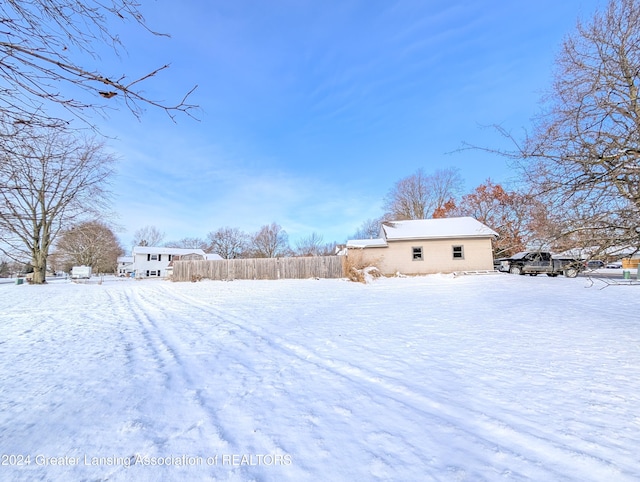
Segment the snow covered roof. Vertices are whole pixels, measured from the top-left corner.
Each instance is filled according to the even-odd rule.
[[[202,249],[190,248],[177,248],[163,247],[141,246],[137,246],[133,248],[133,255],[140,254],[164,254],[179,255],[196,254],[200,255],[204,257],[206,255]]]
[[[387,247],[388,245],[384,239],[378,238],[371,239],[351,240],[347,241],[346,248],[357,248],[380,247]]]
[[[117,263],[133,263],[134,261],[134,257],[132,256],[121,256],[117,258]]]
[[[416,239],[443,238],[476,237],[498,237],[497,233],[482,223],[471,217],[457,217],[453,218],[445,218],[418,220],[395,221],[384,223],[381,228],[381,235],[388,241],[393,240]]]
[[[208,260],[221,260],[223,259],[220,255],[213,253],[209,253],[211,254],[205,254],[205,259]]]

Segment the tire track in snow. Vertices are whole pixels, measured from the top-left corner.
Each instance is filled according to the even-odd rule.
[[[174,301],[185,302],[181,299],[169,296],[167,291],[161,288],[160,293],[153,291],[140,291],[135,294],[136,309],[144,311],[149,324],[147,332],[152,331],[157,337],[157,344],[163,347],[180,367],[181,375],[189,386],[196,386],[191,373],[195,371],[215,376],[210,365],[204,365],[198,358],[199,349],[190,355],[188,365],[182,361],[182,353],[188,351],[191,342],[202,339],[207,340],[212,337],[211,328],[219,327],[224,337],[224,352],[226,364],[222,366],[224,371],[232,370],[239,373],[233,378],[241,385],[241,389],[236,392],[222,390],[222,395],[239,395],[243,398],[251,396],[254,390],[253,384],[262,382],[261,378],[252,367],[248,366],[241,353],[256,351],[256,346],[246,343],[243,337],[236,336],[234,330],[226,330],[227,321],[221,318],[219,323],[202,325],[190,324],[186,332],[175,329],[176,320],[156,307],[153,301],[160,297],[168,301],[168,305],[175,306]],[[256,422],[249,413],[235,413],[233,423],[229,430],[224,429],[217,414],[221,409],[232,408],[233,400],[227,400],[221,405],[212,405],[221,400],[210,397],[210,389],[195,390],[198,405],[208,413],[215,420],[217,429],[220,435],[231,447],[226,453],[246,453],[237,437],[232,434],[240,427],[249,428],[252,444],[258,453],[285,453],[278,441],[260,431]],[[215,353],[207,352],[208,357],[216,357]],[[231,353],[240,355],[238,356],[227,356]],[[153,316],[146,315],[152,310]],[[224,362],[216,358],[216,363]],[[188,331],[190,340],[185,336]],[[210,313],[205,311],[206,314],[210,317]]]
[[[122,324],[127,328],[120,332],[126,354],[128,369],[132,378],[143,384],[142,395],[134,407],[138,414],[130,419],[121,430],[125,432],[141,432],[149,444],[131,456],[141,455],[162,456],[173,446],[186,440],[188,445],[180,453],[207,457],[228,449],[231,443],[222,432],[215,415],[201,395],[201,390],[173,344],[164,336],[154,317],[149,315],[149,304],[133,290],[126,290],[111,299],[112,306],[118,307],[115,315],[134,324]],[[179,404],[181,417],[178,421],[173,419],[176,412],[174,404]],[[195,439],[197,446],[189,442],[190,437]],[[168,454],[177,454],[176,449]],[[203,446],[205,440],[210,447]],[[168,416],[162,417],[164,411]]]
[[[434,401],[418,395],[406,387],[383,382],[382,376],[369,374],[348,364],[325,359],[318,356],[313,352],[299,345],[294,345],[266,331],[261,332],[248,328],[251,322],[243,317],[220,310],[196,298],[175,292],[163,287],[163,298],[175,300],[196,308],[207,315],[204,319],[213,317],[218,321],[210,325],[216,327],[230,325],[236,330],[247,334],[263,346],[280,353],[287,359],[295,359],[301,363],[329,373],[333,376],[344,380],[351,386],[358,387],[361,395],[367,398],[369,404],[377,407],[381,412],[389,409],[389,403],[379,401],[377,397],[382,397],[413,412],[418,412],[431,421],[431,425],[443,426],[445,431],[456,431],[460,436],[477,437],[475,433],[466,431],[463,424],[457,423],[445,414],[437,413],[441,405]],[[411,443],[407,440],[399,440],[396,442],[406,444],[406,453],[412,453],[418,461],[424,454],[424,447]],[[333,410],[345,417],[353,416],[351,409],[336,405]],[[401,394],[413,396],[416,400],[413,404],[400,397]],[[432,407],[435,411],[429,411],[418,405],[421,401],[426,406]],[[384,437],[385,432],[372,427],[379,437]],[[370,453],[372,459],[380,461],[380,454]],[[495,445],[486,441],[487,448],[494,449]],[[265,354],[264,358],[269,359],[275,358]],[[301,372],[312,372],[309,368]],[[286,362],[285,365],[290,366],[292,362]],[[389,460],[389,465],[397,461]],[[510,452],[505,447],[504,452]],[[202,337],[207,333],[201,332]]]
[[[370,403],[386,411],[388,404],[379,402],[371,394],[373,390],[377,396],[381,396],[414,412],[418,412],[448,431],[453,430],[461,435],[482,440],[487,449],[494,450],[496,444],[490,440],[482,439],[475,433],[462,428],[468,424],[464,415],[458,414],[436,401],[423,396],[401,384],[386,382],[381,374],[370,374],[347,363],[328,360],[301,346],[292,344],[266,331],[261,332],[248,328],[250,321],[240,316],[220,310],[196,298],[175,292],[163,287],[163,298],[182,301],[219,320],[214,326],[232,325],[235,329],[247,333],[252,338],[290,358],[294,358],[303,363],[325,371],[345,380],[351,385],[359,387],[361,393],[369,399]],[[404,440],[400,442],[407,443],[407,448],[417,456],[423,455],[423,447],[411,444]],[[351,416],[351,410],[336,405],[336,412]],[[511,453],[510,449],[503,447],[504,453]],[[412,402],[400,396],[412,398]],[[513,455],[521,456],[514,451]],[[429,406],[431,410],[424,409]]]
[[[555,467],[543,467],[543,473],[561,479],[567,475],[563,467],[567,460],[581,460],[582,477],[587,481],[595,473],[603,473],[618,480],[633,480],[637,474],[624,468],[613,465],[610,461],[598,454],[598,448],[589,441],[574,436],[573,439],[562,438],[562,434],[545,431],[529,423],[521,417],[515,420],[508,415],[500,419],[489,416],[483,412],[461,404],[445,404],[416,391],[394,379],[393,381],[379,373],[373,373],[345,362],[325,358],[300,344],[293,344],[263,329],[259,331],[249,328],[251,321],[236,314],[221,310],[197,298],[162,287],[162,296],[185,303],[220,321],[212,326],[232,325],[235,330],[243,331],[262,344],[297,360],[346,379],[367,394],[374,390],[377,396],[382,396],[416,413],[445,429],[454,431],[472,444],[479,444],[487,453],[506,454],[525,462],[529,467],[539,467],[541,460],[555,460]],[[417,454],[423,454],[423,447],[413,446],[412,450]],[[377,404],[383,409],[386,404]],[[577,449],[576,442],[583,448]]]
[[[129,298],[130,305],[142,327],[144,336],[147,341],[166,376],[167,382],[166,388],[170,389],[174,386],[191,394],[196,403],[207,413],[215,425],[215,414],[206,404],[201,395],[201,390],[195,381],[175,346],[167,337],[154,318],[147,314],[153,305],[136,293],[136,298]],[[223,445],[228,444],[228,439],[220,434],[216,434]]]
[[[211,433],[215,434],[217,440],[214,447],[208,455],[217,454],[286,454],[277,441],[258,429],[253,419],[248,414],[240,412],[235,413],[231,424],[223,422],[217,414],[229,404],[219,405],[219,399],[215,395],[220,390],[212,390],[205,382],[204,387],[194,378],[195,374],[211,374],[211,367],[203,363],[195,353],[189,353],[189,344],[184,332],[173,329],[175,322],[182,323],[182,319],[176,320],[157,306],[157,298],[165,296],[165,292],[153,286],[153,290],[137,290],[127,298],[127,304],[139,323],[148,347],[152,349],[159,368],[170,372],[165,389],[177,393],[186,393],[199,412],[206,414],[207,423],[203,423],[199,430],[202,434],[202,441],[211,438]],[[225,466],[223,472],[226,477],[238,476],[242,480],[254,480],[255,476],[252,471],[256,467],[242,465],[233,467]],[[236,344],[247,350],[252,349],[240,338],[236,338]],[[239,440],[239,436],[247,439],[247,433],[253,442],[248,447]],[[236,366],[251,371],[240,358],[235,361]],[[209,332],[199,331],[198,338],[208,339]],[[191,333],[196,325],[190,324],[187,331]],[[244,396],[251,395],[252,389],[248,388]],[[214,466],[211,470],[221,470]],[[229,348],[226,341],[225,350]]]

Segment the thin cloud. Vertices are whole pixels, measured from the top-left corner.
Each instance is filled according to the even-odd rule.
[[[122,63],[146,66],[163,57],[173,64],[163,77],[146,85],[151,98],[171,98],[185,86],[200,85],[193,100],[203,108],[200,123],[181,118],[175,125],[162,113],[147,111],[140,124],[125,112],[115,114],[103,129],[116,139],[110,144],[122,160],[113,188],[121,223],[130,231],[154,223],[172,239],[200,236],[226,225],[249,231],[277,221],[292,237],[317,232],[327,241],[346,239],[365,219],[379,217],[381,200],[395,181],[421,168],[427,171],[454,166],[460,168],[470,190],[489,177],[498,182],[514,177],[503,159],[471,151],[455,152],[464,141],[501,148],[503,141],[480,127],[495,124],[521,129],[536,111],[540,92],[549,84],[554,52],[579,17],[594,11],[600,0],[477,3],[460,0],[446,2],[392,1],[262,2],[246,1],[177,2],[159,0],[146,15],[153,27],[172,34],[172,39],[156,44],[143,35],[123,39],[133,55]]]

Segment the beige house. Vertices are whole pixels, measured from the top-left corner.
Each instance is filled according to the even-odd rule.
[[[413,275],[467,271],[493,270],[492,240],[499,236],[495,231],[471,217],[448,218],[386,222],[381,227],[379,238],[363,240],[350,240],[347,244],[347,256],[351,256],[359,263],[376,266],[386,277],[398,274]]]

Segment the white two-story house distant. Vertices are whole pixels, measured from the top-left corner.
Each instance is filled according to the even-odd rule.
[[[118,272],[118,276],[129,276],[133,271],[133,263],[134,259],[133,256],[121,256],[117,258]]]
[[[194,260],[217,259],[223,259],[218,255],[207,254],[201,249],[187,248],[154,247],[148,246],[135,246],[132,251],[133,258],[132,271],[133,275],[137,278],[166,277],[170,274],[171,270],[169,266],[172,261],[178,258],[184,260],[192,259]]]

